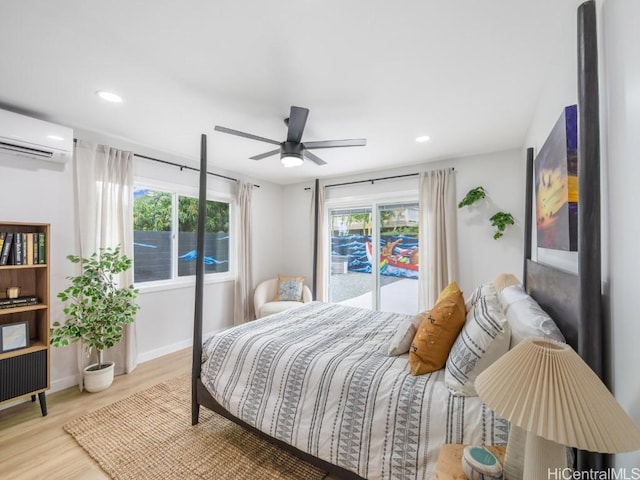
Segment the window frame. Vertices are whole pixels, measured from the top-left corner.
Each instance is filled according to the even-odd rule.
[[[171,279],[156,280],[134,283],[135,287],[142,292],[148,292],[191,287],[195,285],[195,275],[178,276],[178,239],[179,235],[178,208],[178,196],[199,198],[199,192],[197,188],[191,186],[159,181],[140,177],[134,177],[134,188],[145,188],[170,194],[172,199],[171,244]],[[236,277],[236,263],[237,247],[236,242],[237,234],[236,207],[235,196],[207,188],[206,200],[229,203],[229,270],[225,272],[204,273],[204,284],[212,284],[235,281]]]
[[[323,230],[325,245],[331,245],[330,230],[330,218],[332,210],[337,210],[355,208],[371,208],[372,218],[372,240],[376,246],[379,244],[379,225],[380,221],[379,216],[379,207],[385,205],[392,203],[419,203],[419,191],[411,189],[403,192],[398,192],[394,191],[377,194],[352,195],[327,199],[324,206],[324,210],[325,224]],[[380,309],[380,275],[379,268],[372,268],[372,295],[373,305],[370,307],[378,312]],[[330,292],[331,260],[330,250],[322,261],[324,272],[325,283],[324,288],[326,292]]]

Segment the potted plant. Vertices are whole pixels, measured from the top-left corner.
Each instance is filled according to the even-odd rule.
[[[56,296],[66,303],[63,311],[67,318],[63,325],[56,321],[51,328],[51,344],[55,347],[61,347],[82,340],[90,358],[95,349],[97,356],[97,363],[90,365],[84,369],[84,387],[91,392],[101,391],[109,387],[113,380],[114,362],[104,362],[103,351],[114,346],[121,341],[125,325],[134,322],[139,306],[134,302],[139,292],[131,285],[120,288],[116,279],[119,274],[131,268],[132,260],[120,252],[120,246],[113,248],[102,248],[88,258],[70,255],[66,258],[73,263],[80,264],[81,275],[69,277],[70,285]]]

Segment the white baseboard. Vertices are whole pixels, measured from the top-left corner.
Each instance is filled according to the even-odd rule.
[[[190,338],[173,344],[164,346],[150,351],[139,353],[137,357],[137,363],[140,364],[178,351],[192,346],[193,340]],[[222,328],[214,331],[202,334],[204,339],[205,339],[217,332],[222,331]]]
[[[59,379],[57,379],[51,382],[51,389],[46,393],[48,394],[63,390],[78,385],[80,378],[78,373],[74,375],[69,376]]]
[[[175,352],[191,346],[192,344],[192,339],[188,339],[183,341],[161,347],[150,351],[139,353],[137,356],[137,363],[139,364],[144,363],[149,361]]]

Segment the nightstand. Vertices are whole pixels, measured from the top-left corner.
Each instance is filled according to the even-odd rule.
[[[444,444],[439,454],[435,474],[435,480],[468,480],[462,469],[462,456],[465,445],[455,444]],[[497,456],[501,463],[504,463],[504,458],[506,447],[496,446],[486,446],[486,448],[493,452]]]

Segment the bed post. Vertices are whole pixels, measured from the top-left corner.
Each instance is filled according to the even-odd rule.
[[[533,182],[533,172],[534,150],[532,147],[527,148],[525,180],[526,182],[525,190],[526,194],[525,201],[525,214],[524,237],[524,254],[523,275],[522,280],[525,291],[527,287],[527,261],[531,259],[532,249],[532,221],[533,215],[532,211],[533,207],[533,190],[532,186]]]
[[[600,209],[600,146],[597,35],[596,8],[594,0],[589,0],[578,6],[578,174],[579,192],[589,192],[589,195],[580,195],[578,211],[578,255],[580,294],[580,319],[579,352],[585,361],[599,377],[603,379],[603,357],[608,353],[602,340],[603,328],[601,297],[601,234]],[[584,470],[603,470],[609,461],[604,455],[578,451],[578,468]]]
[[[318,224],[319,204],[319,179],[315,179],[314,204],[314,229],[313,252],[313,282],[312,286],[313,290],[313,299],[317,301],[317,271],[318,249],[318,240],[319,228]]]
[[[192,357],[192,374],[191,378],[192,400],[192,425],[197,424],[199,419],[199,406],[197,394],[197,382],[200,376],[201,370],[202,342],[203,285],[204,265],[204,236],[205,230],[206,208],[207,174],[207,138],[205,134],[201,134],[201,148],[200,171],[198,215],[197,238],[196,279],[194,319]]]

